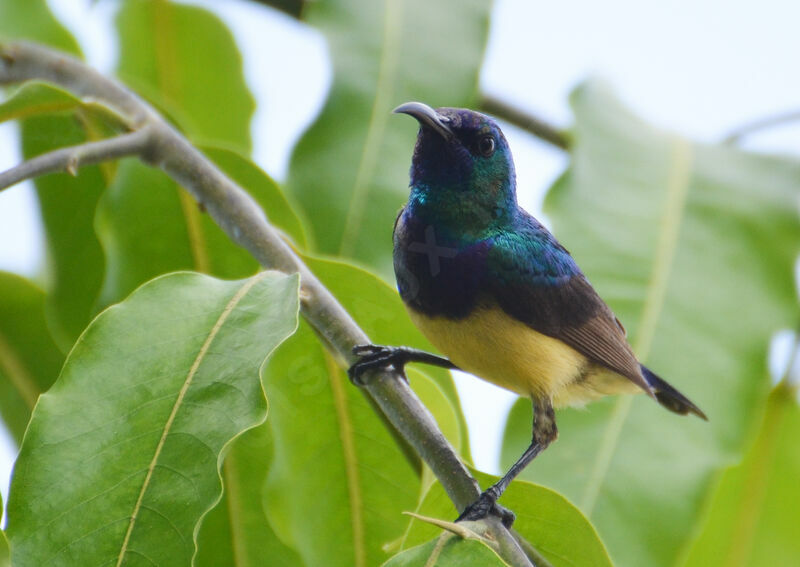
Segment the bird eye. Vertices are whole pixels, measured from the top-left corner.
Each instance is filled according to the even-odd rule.
[[[477,146],[479,153],[485,157],[489,157],[494,153],[495,149],[495,139],[490,135],[479,138]]]

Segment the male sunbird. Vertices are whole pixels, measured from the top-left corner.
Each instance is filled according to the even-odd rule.
[[[681,393],[636,360],[621,323],[591,285],[569,253],[542,224],[517,205],[515,170],[509,146],[497,124],[485,115],[465,109],[432,107],[411,101],[393,110],[414,117],[420,125],[410,171],[410,198],[396,219],[393,235],[394,265],[399,292],[413,322],[448,359],[406,347],[358,346],[353,351],[362,358],[350,368],[350,376],[357,384],[366,369],[391,365],[401,371],[407,362],[423,362],[468,372],[532,400],[534,414],[531,444],[505,475],[462,512],[458,519],[478,520],[494,512],[509,526],[515,516],[495,503],[511,481],[558,436],[553,408],[581,404],[609,394],[644,392],[673,413],[707,416]]]

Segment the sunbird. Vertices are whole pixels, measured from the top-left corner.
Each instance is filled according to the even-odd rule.
[[[414,117],[420,124],[410,170],[410,197],[395,221],[393,233],[393,261],[399,293],[414,324],[446,358],[406,347],[359,345],[352,351],[361,358],[348,370],[352,380],[359,384],[366,369],[391,365],[402,373],[407,362],[421,362],[463,370],[532,400],[534,414],[531,444],[503,477],[463,511],[457,520],[478,520],[495,513],[509,526],[514,520],[513,513],[498,505],[496,501],[514,478],[558,436],[553,407],[577,406],[609,394],[644,392],[667,409],[682,415],[692,413],[706,420],[705,414],[690,400],[638,361],[626,338],[625,329],[580,270],[572,256],[541,223],[517,204],[514,162],[508,144],[498,125],[490,117],[467,109],[431,107],[418,102],[406,102],[393,111]]]

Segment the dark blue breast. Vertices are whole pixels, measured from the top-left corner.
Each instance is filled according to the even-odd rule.
[[[456,238],[444,228],[424,221],[407,210],[399,216],[394,233],[394,267],[400,294],[405,303],[414,309],[431,316],[443,316],[456,319],[466,317],[478,303],[482,277],[485,272],[487,255],[490,244],[486,241],[471,242]]]

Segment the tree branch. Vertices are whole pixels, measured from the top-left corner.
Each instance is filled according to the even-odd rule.
[[[530,133],[544,141],[562,150],[569,150],[571,140],[566,132],[544,120],[490,95],[483,95],[479,103],[480,108],[487,113],[506,121]]]
[[[369,338],[268,222],[264,214],[250,195],[225,175],[147,104],[120,84],[96,72],[78,60],[54,50],[26,42],[0,43],[0,84],[36,79],[52,82],[80,96],[98,100],[118,113],[131,130],[149,130],[149,142],[140,156],[142,160],[163,170],[193,195],[231,239],[247,249],[263,267],[301,275],[301,314],[330,346],[345,367],[356,360],[351,350],[355,345],[369,343]],[[365,389],[390,422],[430,467],[459,512],[478,497],[479,487],[438,427],[433,417],[406,383],[393,370],[373,371]],[[516,540],[497,518],[488,518],[491,535],[500,543],[504,558],[512,566],[532,566]]]
[[[139,130],[123,134],[117,137],[73,146],[46,153],[26,161],[15,167],[0,174],[0,191],[24,180],[55,172],[68,172],[75,177],[79,167],[116,159],[128,156],[140,156],[146,154],[150,139],[150,129],[146,127]]]
[[[793,122],[800,121],[800,110],[797,110],[773,115],[750,122],[731,131],[728,135],[723,138],[723,143],[728,144],[737,144],[745,137],[766,129],[772,128]]]

